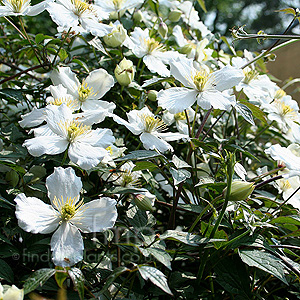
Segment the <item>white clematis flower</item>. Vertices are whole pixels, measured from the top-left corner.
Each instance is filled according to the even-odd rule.
[[[92,34],[96,36],[102,37],[110,33],[112,29],[111,26],[101,23],[99,21],[108,17],[108,14],[104,12],[101,8],[95,5],[91,4],[85,0],[57,0],[56,2],[50,3],[47,9],[50,15],[53,20],[57,25],[65,28],[69,28],[71,27],[78,31],[78,29],[81,25],[83,29]]]
[[[148,150],[151,149],[151,150],[155,149],[163,153],[168,150],[173,151],[173,147],[166,141],[173,141],[178,140],[184,138],[188,138],[188,135],[177,133],[171,133],[163,132],[166,128],[165,123],[157,117],[146,107],[142,108],[144,109],[138,110],[133,110],[127,113],[129,123],[116,115],[113,116],[114,121],[121,125],[126,126],[132,133],[136,135],[140,135],[140,139],[143,144],[144,148]]]
[[[33,130],[35,134],[34,138],[26,140],[23,145],[27,148],[29,153],[34,156],[40,156],[44,154],[54,155],[68,151],[68,155],[71,161],[77,164],[82,168],[86,170],[96,166],[103,158],[107,154],[107,150],[105,148],[109,147],[115,140],[110,129],[99,129],[92,130],[91,126],[87,125],[83,122],[78,121],[76,117],[68,107],[64,103],[60,106],[50,106],[45,109],[47,125],[41,127]]]
[[[80,108],[80,104],[78,100],[73,98],[73,96],[72,96],[67,93],[67,89],[65,88],[60,84],[61,85],[55,86],[49,86],[52,97],[49,97],[45,100],[47,101],[47,105],[56,105],[58,106],[64,103],[73,111],[77,110]],[[32,111],[26,114],[21,116],[23,120],[19,121],[20,126],[24,128],[29,127],[34,127],[39,125],[44,122],[46,118],[45,109],[46,108],[34,108]]]
[[[179,61],[172,61],[170,64],[171,68],[170,71],[173,76],[185,86],[183,87],[172,87],[166,90],[163,90],[158,93],[158,105],[172,113],[175,114],[179,113],[192,106],[196,101],[199,106],[204,109],[209,109],[212,107],[216,109],[226,110],[231,105],[231,101],[222,92],[231,88],[240,82],[243,78],[243,74],[241,70],[234,68],[229,65],[220,70],[210,73],[204,68],[197,70],[193,65],[193,60],[187,59],[186,58]]]
[[[101,109],[103,106],[103,102],[99,101],[111,88],[114,84],[114,78],[103,69],[98,69],[91,72],[81,83],[76,76],[69,67],[59,67],[58,70],[51,71],[50,77],[54,85],[62,84],[73,97],[79,101],[80,107],[83,111]]]
[[[24,298],[24,289],[20,289],[18,288],[14,285],[11,286],[7,285],[2,285],[0,282],[0,299],[3,300],[23,300]]]
[[[166,65],[170,60],[178,58],[180,54],[174,51],[166,51],[164,45],[160,43],[153,38],[150,38],[149,33],[149,29],[143,30],[137,26],[132,33],[130,39],[127,39],[124,43],[124,45],[131,49],[134,54],[139,58],[143,58],[143,61],[150,71],[154,73],[157,73],[162,76],[169,76],[170,72]]]
[[[22,15],[35,16],[39,14],[45,10],[49,3],[53,1],[54,0],[48,0],[42,1],[39,3],[35,5],[31,6],[31,0],[3,0],[2,3],[4,5],[0,5],[0,17],[9,16],[18,16]]]
[[[79,200],[82,187],[82,183],[80,178],[76,176],[72,168],[63,169],[62,167],[54,168],[54,173],[47,177],[46,184],[51,205],[46,204],[38,198],[32,197],[26,197],[23,193],[18,195],[15,200],[16,204],[16,216],[20,227],[27,232],[47,234],[55,231],[51,239],[51,249],[53,253],[53,261],[55,265],[66,267],[72,266],[83,259],[83,254],[84,246],[80,231],[86,233],[103,231],[114,226],[115,222],[117,218],[116,201],[110,198],[105,197],[85,203]]]
[[[95,0],[95,4],[104,9],[102,10],[111,14],[115,14],[125,10],[130,9],[134,7],[136,7],[144,2],[144,0]]]

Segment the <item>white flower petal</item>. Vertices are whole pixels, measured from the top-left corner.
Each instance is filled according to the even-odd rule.
[[[82,142],[90,144],[91,146],[98,147],[106,148],[112,145],[115,141],[115,139],[111,130],[109,129],[102,129],[98,128],[96,129],[91,131],[90,135],[87,136]]]
[[[21,116],[23,120],[19,121],[20,126],[24,128],[29,127],[34,127],[41,124],[46,119],[45,110],[44,108],[36,109],[38,108],[32,108],[34,109],[30,112],[26,114]]]
[[[199,94],[197,98],[197,102],[200,107],[206,110],[211,108],[211,106],[216,109],[225,110],[231,105],[231,102],[225,97],[224,97],[222,93],[216,90],[210,90],[199,93]]]
[[[46,185],[48,192],[48,196],[51,201],[53,206],[55,206],[53,203],[54,197],[59,199],[64,203],[69,198],[73,199],[74,198],[79,198],[79,194],[82,188],[82,183],[80,177],[76,176],[75,171],[70,167],[65,169],[61,167],[54,167],[54,171],[51,175],[47,177],[46,181]]]
[[[104,148],[100,147],[95,147],[89,144],[81,142],[77,142],[71,144],[68,151],[68,155],[71,161],[76,164],[80,166],[82,169],[87,170],[91,169],[93,167],[97,166],[101,161],[106,154],[107,156],[107,152]]]
[[[84,28],[93,35],[95,36],[102,37],[110,33],[113,29],[113,27],[112,26],[101,23],[100,24],[97,20],[90,18],[83,18],[85,19],[81,19],[81,24],[83,28]]]
[[[197,95],[197,91],[182,87],[173,87],[166,90],[163,90],[159,92],[157,97],[158,103],[158,105],[165,109],[174,114],[179,113],[183,111],[193,105],[196,100]]]
[[[143,57],[143,61],[150,71],[154,73],[158,73],[160,75],[165,77],[170,76],[170,72],[166,66],[162,61],[162,60],[157,57],[156,57],[153,55],[148,54]]]
[[[82,208],[82,215],[80,212],[73,217],[72,222],[75,225],[83,232],[98,232],[103,231],[114,226],[116,220],[118,216],[116,206],[116,200],[106,197],[104,197],[99,199],[91,201],[85,204]]]
[[[24,230],[28,232],[37,233],[42,233],[44,234],[52,232],[57,228],[61,219],[58,216],[52,206],[46,204],[38,198],[32,197],[26,197],[23,193],[18,195],[15,199],[16,205],[16,216],[18,220],[18,225]]]
[[[172,151],[173,151],[173,147],[165,141],[157,136],[147,132],[145,132],[140,135],[140,139],[142,142],[145,149],[150,150],[155,150],[155,149],[162,153],[163,153],[169,150]]]
[[[27,11],[26,15],[31,16],[35,16],[42,12],[47,8],[50,3],[51,2],[55,0],[44,0],[37,4],[30,7],[29,8],[28,13]]]
[[[57,85],[62,84],[68,91],[71,95],[77,99],[78,97],[78,89],[80,85],[80,83],[76,76],[71,70],[69,67],[58,67],[58,70],[53,70],[50,75],[50,78],[54,85]]]
[[[162,138],[163,140],[168,141],[174,141],[178,140],[177,141],[181,139],[185,139],[189,138],[189,135],[179,133],[165,132],[161,132],[157,134],[159,135],[158,136]]]
[[[106,70],[102,69],[92,71],[86,78],[85,81],[89,87],[93,88],[93,93],[94,91],[95,95],[93,95],[93,99],[99,99],[103,97],[114,85],[114,79]]]
[[[51,239],[51,251],[53,251],[52,257],[54,264],[63,267],[68,267],[73,265],[83,259],[83,253],[84,247],[82,238],[80,233],[78,229],[73,225],[68,222],[62,222],[61,226],[57,230],[53,235]]]
[[[144,130],[135,123],[132,123],[132,124],[128,122],[116,115],[113,115],[113,120],[117,123],[121,125],[123,125],[133,133],[133,134],[138,135]]]
[[[63,138],[59,136],[46,136],[42,135],[40,136],[26,140],[23,144],[31,155],[37,157],[42,155],[45,154],[53,155],[58,154],[63,152],[67,149],[69,142]]]
[[[228,65],[223,68],[211,74],[210,79],[212,83],[213,81],[214,87],[214,88],[218,90],[219,91],[223,91],[227,89],[229,89],[238,84],[244,77],[243,70],[232,67]]]
[[[197,72],[193,65],[193,60],[191,59],[183,58],[179,60],[181,61],[174,61],[170,62],[170,71],[172,76],[173,76],[179,81],[186,87],[189,87],[193,89],[196,89],[193,79]]]

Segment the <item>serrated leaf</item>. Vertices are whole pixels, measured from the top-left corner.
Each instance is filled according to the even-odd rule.
[[[116,268],[108,277],[100,293],[103,294],[117,278],[118,277],[123,273],[128,271],[130,270],[126,267],[121,266],[121,267]]]
[[[205,1],[203,0],[197,0],[200,6],[205,13],[207,13],[207,10],[205,5]]]
[[[136,228],[143,228],[150,224],[151,224],[156,221],[155,220],[153,216],[147,211],[143,211],[137,208],[137,206],[132,206],[126,211],[126,215],[130,223]]]
[[[141,275],[144,280],[148,280],[148,279],[154,284],[160,288],[167,293],[171,295],[173,295],[168,285],[166,277],[162,272],[157,269],[153,267],[147,266],[138,266],[138,269]]]
[[[85,279],[81,270],[75,267],[69,270],[68,269],[68,273],[73,282],[75,289],[76,289],[81,300],[84,300],[84,285]]]
[[[9,282],[9,283],[13,283],[14,281],[14,273],[10,266],[4,261],[5,260],[0,259],[0,278]]]
[[[170,170],[170,172],[174,180],[174,184],[177,185],[182,182],[191,177],[191,173],[188,171],[184,169],[182,169],[176,170],[175,168],[171,167]]]
[[[288,284],[285,277],[284,272],[284,268],[282,264],[280,263],[280,259],[271,254],[261,250],[257,250],[256,249],[252,250],[239,250],[238,252],[243,262],[252,267],[256,267],[276,277],[286,284]]]
[[[24,289],[24,294],[26,294],[34,290],[39,286],[41,286],[51,277],[56,273],[56,270],[54,269],[46,268],[35,271],[29,278],[26,279],[26,280],[23,287]]]
[[[119,158],[114,161],[119,161],[136,160],[142,160],[162,156],[162,154],[155,152],[157,151],[145,150],[137,150],[129,153],[129,154]]]
[[[267,123],[266,115],[265,114],[260,108],[249,102],[243,99],[241,99],[240,102],[246,106],[251,110],[254,117],[255,117],[261,121],[265,123]]]
[[[152,246],[147,248],[139,247],[139,249],[142,253],[143,255],[148,257],[150,254],[169,269],[171,270],[171,263],[172,257],[165,251],[164,247],[159,247],[160,245],[156,243]]]
[[[175,155],[172,156],[172,161],[176,167],[177,169],[184,168],[191,168],[191,166],[183,160],[180,159]]]
[[[140,161],[142,162],[137,162],[136,161],[135,166],[132,170],[132,171],[149,170],[150,172],[156,169],[157,168],[158,168],[154,163],[146,161]]]
[[[241,103],[237,103],[234,107],[238,113],[240,113],[244,119],[248,122],[253,125],[255,125],[255,123],[253,119],[252,112],[247,106]]]

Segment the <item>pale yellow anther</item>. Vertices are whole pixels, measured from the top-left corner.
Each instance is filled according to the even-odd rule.
[[[160,119],[154,116],[143,114],[140,117],[144,124],[144,128],[145,132],[152,133],[150,132],[157,131],[162,131],[166,129],[166,124]]]
[[[285,95],[286,97],[286,92],[284,91],[285,90],[279,89],[275,92],[274,99],[281,100]]]
[[[21,13],[26,7],[30,6],[31,1],[29,0],[6,0],[2,1],[4,5],[8,6],[14,13]]]
[[[96,94],[94,92],[93,88],[88,86],[88,85],[84,80],[80,86],[79,85],[78,91],[79,97],[79,101],[84,102],[87,98],[91,96],[95,96]]]
[[[147,49],[148,53],[152,53],[154,50],[164,52],[162,51],[166,51],[165,50],[164,46],[157,41],[153,38],[149,38],[151,39],[145,39],[146,46],[147,44]]]
[[[78,197],[73,197],[75,198],[68,197],[65,202],[62,195],[61,198],[54,197],[53,204],[57,209],[59,214],[59,216],[62,220],[67,221],[71,220],[75,215],[80,216],[84,210],[83,207],[83,202],[82,200],[77,203]]]
[[[182,112],[175,114],[174,117],[176,121],[182,120],[186,120],[186,117],[185,112]]]
[[[243,82],[247,84],[248,84],[253,80],[258,78],[259,72],[255,70],[253,70],[247,71],[243,70],[245,78],[244,78]]]
[[[197,90],[201,92],[204,91],[204,90],[209,78],[209,74],[206,70],[202,69],[203,70],[198,71],[196,75],[193,77],[193,81],[196,86]]]
[[[112,0],[112,1],[114,5],[115,9],[120,9],[121,8],[124,1],[125,0]]]
[[[54,105],[59,106],[64,103],[71,109],[73,109],[75,106],[75,104],[72,98],[60,97],[62,98],[57,98],[51,101],[49,101],[50,106],[51,105]]]
[[[71,2],[74,6],[75,7],[74,11],[73,11],[75,15],[80,16],[87,10],[93,11],[92,10],[91,5],[87,2],[84,0],[71,0]]]
[[[76,140],[79,137],[83,135],[85,135],[85,136],[90,133],[91,133],[91,126],[85,125],[77,121],[67,121],[64,123],[60,123],[59,125],[63,130],[67,132],[67,137],[70,142],[72,142]]]

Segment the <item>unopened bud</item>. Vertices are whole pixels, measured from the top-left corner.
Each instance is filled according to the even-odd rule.
[[[168,18],[171,22],[178,22],[182,14],[183,13],[179,10],[173,10],[169,13]]]
[[[168,28],[166,24],[161,20],[161,21],[158,28],[158,32],[161,36],[162,38],[166,38],[168,32]]]
[[[138,195],[134,195],[134,203],[136,204],[139,209],[146,211],[153,211],[153,206],[155,197],[154,199],[152,199],[146,195],[140,194],[136,194]],[[148,193],[151,195],[153,194]]]
[[[142,12],[140,10],[136,10],[138,11],[134,12],[133,17],[134,21],[138,23],[142,21],[143,17]]]
[[[235,201],[246,200],[252,193],[255,187],[253,182],[249,182],[238,180],[232,182],[230,194],[229,199],[231,201]],[[225,188],[223,192],[224,194],[224,196],[226,196],[227,188]]]
[[[189,55],[193,49],[193,45],[189,44],[186,44],[186,45],[180,48],[179,52],[183,54]]]
[[[150,90],[148,93],[148,99],[151,101],[156,101],[158,92],[155,90]]]
[[[17,300],[23,300],[24,298],[24,290],[22,289],[17,288],[15,285],[9,286],[4,285],[3,287],[4,289],[4,294],[2,299]]]
[[[104,41],[108,46],[113,47],[117,47],[121,45],[125,40],[127,35],[127,33],[123,26],[120,24],[121,25],[117,25],[115,29],[110,33],[107,35],[103,37]]]
[[[116,67],[114,73],[117,80],[120,85],[125,86],[129,85],[133,80],[134,78],[135,72],[132,61],[128,60],[125,57]]]

